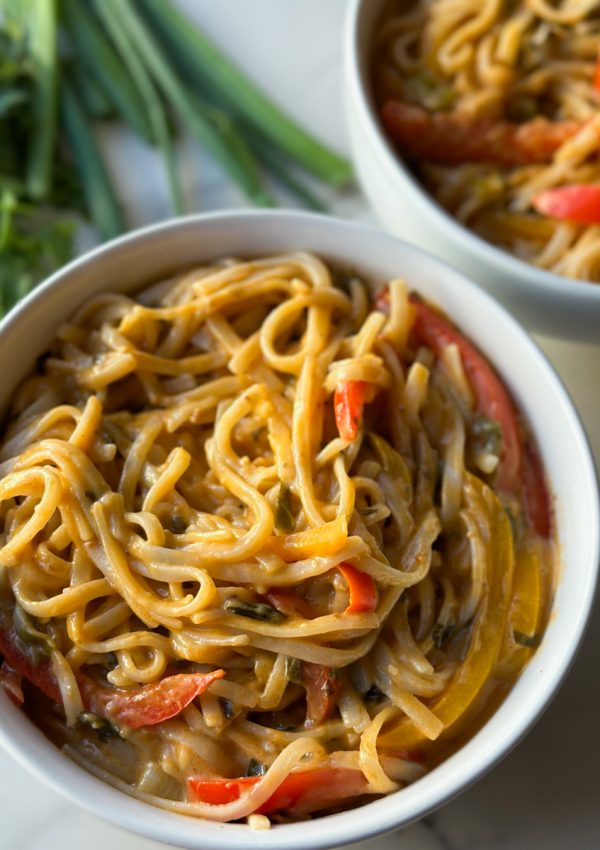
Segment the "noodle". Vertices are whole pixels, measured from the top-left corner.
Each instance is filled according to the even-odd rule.
[[[537,476],[537,504],[546,500],[546,513],[532,515],[522,480],[533,445],[503,386],[479,354],[448,323],[443,346],[431,332],[444,320],[397,279],[373,306],[366,285],[354,274],[345,291],[334,284],[346,277],[310,254],[289,255],[245,262],[226,260],[141,292],[136,299],[102,295],[87,304],[60,330],[39,370],[18,389],[1,445],[0,512],[0,682],[22,680],[25,708],[46,733],[83,767],[130,795],[176,812],[265,828],[270,820],[303,818],[393,792],[423,775],[478,722],[477,706],[493,704],[528,659],[542,635],[550,600],[554,553],[549,503],[543,479]],[[536,597],[519,602],[516,625],[511,604],[524,564],[538,576]],[[498,398],[499,421],[492,420],[473,377],[473,357]]]
[[[512,4],[496,0],[417,0],[394,0],[378,28],[374,48],[374,79],[376,99],[385,130],[435,199],[465,225],[490,242],[543,269],[572,278],[600,282],[600,122],[597,114],[600,103],[600,3],[596,0],[518,0]],[[541,200],[543,191],[555,197],[567,188],[576,192],[568,207],[544,206]],[[595,193],[596,212],[578,213],[575,206],[582,187]]]

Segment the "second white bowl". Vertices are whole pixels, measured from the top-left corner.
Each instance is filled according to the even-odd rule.
[[[346,23],[344,61],[346,111],[354,159],[359,179],[372,206],[385,228],[392,233],[430,251],[459,269],[495,296],[529,328],[540,333],[582,341],[600,342],[600,285],[572,280],[534,267],[483,240],[461,224],[438,205],[414,177],[386,137],[377,117],[371,93],[371,51],[374,32],[385,5],[385,0],[349,0]]]

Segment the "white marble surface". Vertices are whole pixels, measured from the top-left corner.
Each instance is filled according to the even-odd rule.
[[[371,850],[593,850],[600,847],[600,758],[598,648],[600,644],[600,616],[596,615],[566,683],[537,726],[506,760],[478,784],[433,815],[401,832],[369,842]],[[289,111],[342,152],[349,151],[342,110],[341,39],[346,0],[181,0],[181,5]],[[158,850],[162,846],[104,823],[61,799],[0,751],[0,850]],[[103,139],[111,158],[111,165],[125,198],[132,227],[167,216],[163,174],[153,153],[125,135],[110,134]],[[539,340],[568,387],[586,425],[596,456],[600,460],[600,395],[597,382],[600,347]],[[212,210],[245,205],[243,197],[227,183],[218,169],[191,143],[180,150],[187,196],[191,209]],[[338,196],[321,191],[332,212],[352,219],[375,221],[357,189]],[[250,843],[260,848],[259,834]]]

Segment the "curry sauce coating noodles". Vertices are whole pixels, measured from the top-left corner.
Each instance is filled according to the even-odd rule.
[[[600,282],[600,3],[596,0],[517,0],[509,3],[502,0],[398,0],[390,3],[376,33],[373,49],[374,88],[381,120],[388,135],[434,197],[460,221],[487,240],[543,269],[581,280]]]
[[[330,269],[316,256],[299,253],[248,261],[220,260],[132,296],[102,295],[83,305],[59,331],[38,369],[17,389],[0,449],[0,644],[3,686],[58,745],[88,770],[131,795],[171,810],[227,822],[264,814],[277,821],[299,819],[361,803],[417,780],[481,724],[529,659],[542,636],[551,597],[554,551],[550,503],[534,442],[502,382],[482,356],[449,321],[395,278],[373,300],[370,287],[353,272]]]

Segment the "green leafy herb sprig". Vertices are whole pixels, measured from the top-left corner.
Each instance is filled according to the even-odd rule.
[[[120,122],[161,152],[165,165],[173,214],[186,212],[174,148],[175,131],[181,129],[204,147],[252,203],[265,207],[276,204],[264,177],[268,174],[306,207],[323,211],[322,201],[297,176],[301,170],[336,188],[345,185],[352,177],[350,164],[309,134],[263,94],[201,31],[193,27],[169,0],[39,0],[0,0],[0,316],[5,313],[40,281],[74,254],[77,223],[86,218],[102,240],[111,238],[125,231],[127,222],[96,137],[96,126],[103,121]]]

